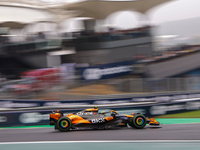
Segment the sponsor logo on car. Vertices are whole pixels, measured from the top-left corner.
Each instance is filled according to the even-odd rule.
[[[105,122],[105,119],[103,118],[100,118],[96,119],[92,119],[91,122],[94,123],[101,123]]]

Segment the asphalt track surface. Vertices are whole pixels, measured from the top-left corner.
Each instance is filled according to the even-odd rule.
[[[194,124],[178,124],[162,125],[162,127],[155,127],[147,126],[143,129],[122,128],[118,129],[100,130],[80,130],[65,132],[61,132],[56,130],[55,131],[53,127],[51,128],[41,128],[13,129],[0,129],[0,142],[21,142],[44,141],[84,141],[117,140],[200,140],[200,126],[199,122]]]

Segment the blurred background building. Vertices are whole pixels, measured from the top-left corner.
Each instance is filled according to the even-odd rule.
[[[151,24],[151,17],[149,17],[149,11],[156,6],[173,3],[173,0],[148,0],[148,5],[145,4],[147,0],[131,1],[80,1],[72,3],[68,1],[42,1],[34,0],[30,1],[16,0],[0,0],[0,13],[3,14],[0,20],[0,73],[2,80],[2,94],[8,92],[12,92],[24,95],[27,85],[31,93],[49,92],[49,88],[62,89],[64,92],[71,91],[71,88],[80,87],[88,85],[97,85],[101,84],[115,87],[115,91],[128,93],[135,92],[150,92],[192,90],[200,90],[197,81],[200,74],[199,49],[199,36],[195,26],[197,23],[198,18],[189,20],[193,26],[186,30],[188,20],[183,20],[179,22],[175,21],[159,25]],[[137,25],[124,28],[113,24],[113,20],[117,18],[112,15],[125,11],[137,12]],[[195,85],[191,86],[191,82],[187,82],[189,77],[195,77],[194,81]],[[55,71],[56,67],[60,71]],[[82,95],[83,91],[78,94]]]

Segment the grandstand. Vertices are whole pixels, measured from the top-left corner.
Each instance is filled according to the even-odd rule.
[[[169,55],[170,54],[165,54],[162,56],[155,57],[151,58],[148,58],[145,62],[145,60],[138,62],[140,63],[135,66],[141,67],[136,69],[141,70],[142,70],[145,77],[149,78],[160,79],[171,77],[185,76],[183,75],[186,74],[191,71],[196,70],[200,68],[199,64],[200,64],[199,58],[200,56],[200,46],[198,45],[194,45],[192,46],[186,46],[185,49],[181,49],[176,51],[174,51]]]
[[[147,0],[141,1],[125,1],[121,2],[103,1],[85,1],[73,3],[57,3],[55,4],[46,2],[43,4],[35,0],[30,2],[21,0],[9,1],[0,0],[0,7],[6,7],[17,8],[25,10],[26,9],[33,12],[38,15],[43,12],[47,18],[43,20],[38,20],[34,17],[33,20],[25,18],[17,21],[15,17],[13,20],[0,20],[0,27],[6,26],[11,29],[24,29],[25,26],[41,22],[52,22],[58,25],[63,21],[68,18],[76,16],[77,17],[92,17],[94,20],[85,20],[85,31],[83,32],[72,33],[74,37],[63,37],[59,39],[48,39],[44,36],[40,32],[37,38],[26,41],[26,40],[17,43],[3,42],[1,46],[1,51],[5,55],[15,57],[15,58],[27,63],[29,66],[33,65],[39,67],[52,67],[61,65],[63,63],[88,63],[91,65],[111,63],[132,60],[136,57],[146,57],[148,58],[153,56],[153,49],[152,36],[150,32],[151,27],[147,26],[140,28],[136,28],[128,30],[117,30],[101,33],[95,33],[94,29],[96,20],[104,19],[109,15],[115,12],[128,9],[132,9],[145,15],[148,10],[160,4],[170,1],[171,0],[148,0],[148,5],[144,5]],[[65,55],[49,56],[49,52],[64,51],[75,49],[77,54]],[[163,76],[155,76],[156,73],[149,72],[149,77],[165,77]],[[154,70],[151,65],[147,70]],[[49,59],[54,63],[48,63]],[[103,7],[105,11],[101,11]]]

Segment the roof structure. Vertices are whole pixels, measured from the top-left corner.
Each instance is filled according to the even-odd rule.
[[[0,0],[0,13],[3,15],[0,19],[0,27],[8,27],[12,29],[21,29],[27,25],[29,24],[36,23],[44,22],[47,23],[58,23],[66,19],[78,16],[80,14],[76,11],[69,11],[63,8],[64,5],[65,7],[67,3],[65,2],[60,3],[56,1],[40,0]],[[6,11],[4,10],[9,9]]]
[[[55,7],[63,5],[62,3],[55,3],[46,1],[36,0],[0,0],[0,6],[10,6],[23,7],[34,8],[41,9],[45,9],[49,7]]]
[[[97,19],[104,19],[109,15],[115,12],[120,11],[136,11],[141,13],[145,13],[152,8],[158,5],[162,4],[166,2],[173,1],[171,0],[136,0],[134,1],[85,1],[74,3],[70,3],[64,6],[67,10],[75,10],[79,11],[80,14],[79,17],[91,17]]]
[[[130,10],[135,11],[142,13],[146,12],[150,9],[158,5],[173,0],[144,0],[122,1],[92,1],[94,0],[86,1],[82,1],[70,3],[66,2],[58,3],[56,1],[34,0],[0,0],[0,6],[5,6],[21,8],[27,8],[38,11],[36,14],[28,17],[22,17],[23,15],[18,14],[18,16],[13,15],[12,16],[10,12],[8,16],[3,15],[4,17],[0,19],[0,27],[9,26],[7,27],[18,29],[18,28],[22,28],[28,24],[30,23],[43,21],[44,22],[53,22],[58,23],[68,18],[77,17],[90,17],[96,19],[104,19],[109,15],[115,12],[120,11]],[[46,18],[45,18],[40,15],[42,12],[46,12]],[[12,13],[13,13],[15,9],[12,9]]]
[[[7,21],[9,22],[4,22],[0,23],[0,27],[8,27],[12,29],[20,29],[24,28],[27,24],[25,23],[21,23],[13,21],[12,22],[10,21],[11,22]]]

